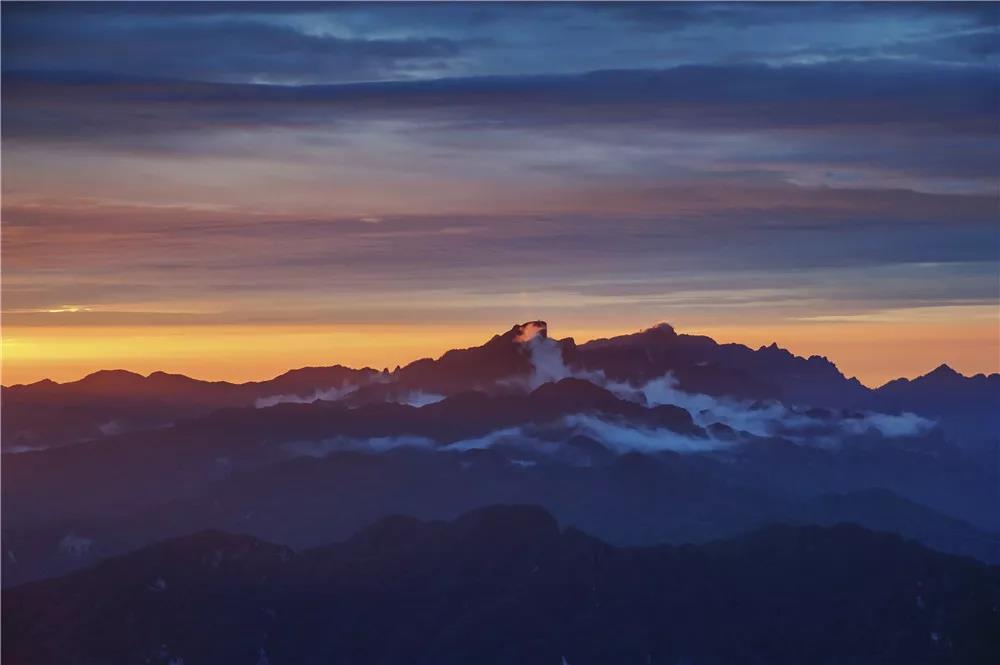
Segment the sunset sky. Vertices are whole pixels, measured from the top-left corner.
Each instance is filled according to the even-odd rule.
[[[927,372],[943,361],[966,373],[1000,371],[1000,226],[998,222],[1000,63],[997,4],[373,4],[2,4],[3,223],[2,230],[3,383],[75,379],[99,368],[178,371],[200,378],[242,380],[268,377],[295,366],[334,364],[389,366],[480,342],[520,321],[546,318],[552,335],[583,340],[670,322],[679,330],[757,346],[775,341],[798,354],[823,354],[870,385]]]

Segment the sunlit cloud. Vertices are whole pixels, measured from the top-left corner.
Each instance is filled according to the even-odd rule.
[[[868,312],[822,315],[799,317],[801,321],[833,322],[888,323],[945,323],[952,324],[958,321],[968,322],[993,321],[1000,327],[1000,310],[995,303],[956,305],[946,305],[910,308],[887,309]]]
[[[660,320],[755,342],[757,328],[804,353],[826,353],[867,378],[912,370],[905,357],[884,368],[875,349],[893,325],[929,348],[961,337],[964,367],[992,364],[993,342],[981,332],[998,297],[995,174],[995,18],[976,5],[551,4],[547,5],[154,5],[4,5],[3,317],[13,348],[45,348],[4,362],[37,379],[64,363],[66,374],[96,362],[194,371],[212,355],[216,372],[261,373],[220,352],[215,340],[235,339],[276,351],[269,338],[296,345],[302,352],[266,361],[313,364],[326,357],[321,333],[381,325],[466,330],[454,344],[470,344],[517,321],[546,318],[583,337],[641,328]],[[334,361],[391,364],[445,348],[397,341],[379,346],[385,361],[348,345]],[[876,331],[848,347],[824,332],[838,327]],[[133,356],[115,359],[125,330],[138,349]],[[96,330],[119,341],[90,356]],[[192,349],[181,366],[174,339],[182,336]]]

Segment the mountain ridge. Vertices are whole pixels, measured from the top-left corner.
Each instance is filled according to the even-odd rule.
[[[38,388],[47,385],[61,386],[78,383],[106,373],[123,373],[150,380],[155,374],[173,377],[183,377],[199,383],[235,386],[260,385],[274,381],[286,375],[314,370],[342,369],[351,371],[377,373],[381,371],[370,367],[355,368],[335,363],[331,365],[313,365],[290,369],[271,377],[236,383],[223,379],[214,380],[197,378],[183,373],[154,370],[147,374],[124,369],[100,369],[89,373],[80,378],[67,381],[55,381],[49,378],[44,378],[28,383],[18,383],[0,386],[4,389]],[[796,355],[776,342],[766,345],[760,345],[755,349],[739,342],[719,343],[705,335],[678,333],[670,323],[662,322],[633,333],[624,333],[608,338],[597,338],[580,343],[573,342],[573,338],[565,338],[561,341],[572,342],[580,347],[589,346],[596,348],[621,339],[663,331],[669,331],[671,337],[683,337],[695,339],[710,340],[717,345],[740,347],[752,351],[779,351],[792,357],[808,361],[815,359],[836,366],[827,356],[816,354],[805,356]],[[964,374],[955,370],[946,362],[926,372],[910,377],[898,377],[873,386],[864,385],[873,391],[898,381],[914,381],[926,378],[942,370],[966,379],[981,377],[1000,377],[1000,372],[979,372],[972,374]],[[547,326],[546,322],[539,320],[515,325],[507,333],[497,334],[481,345],[447,350],[436,358],[428,357],[413,360],[408,365],[429,360],[439,360],[450,352],[476,349],[506,338],[519,329],[532,323],[540,323]]]
[[[913,380],[899,379],[873,389],[843,375],[832,362],[820,356],[800,357],[773,344],[755,349],[739,344],[719,344],[707,336],[679,334],[665,322],[639,332],[577,344],[573,339],[550,339],[546,322],[539,320],[516,325],[479,346],[449,350],[437,358],[421,358],[392,372],[338,365],[292,369],[268,380],[247,382],[205,381],[159,371],[144,376],[125,370],[101,370],[76,381],[59,384],[48,380],[3,388],[3,444],[5,450],[69,444],[125,431],[157,428],[224,408],[273,405],[282,402],[352,399],[428,403],[466,391],[518,392],[570,375],[636,386],[669,374],[686,393],[753,401],[772,401],[813,406],[910,412],[943,420],[950,433],[970,438],[985,428],[1000,397],[1000,375],[965,377],[944,366]],[[944,409],[935,391],[948,390]]]
[[[6,581],[49,576],[163,536],[205,527],[245,528],[289,545],[360,526],[358,521],[409,508],[423,517],[451,517],[452,511],[522,498],[587,526],[602,537],[620,543],[699,541],[777,519],[815,523],[870,513],[864,522],[914,536],[942,550],[995,560],[1000,496],[996,462],[1000,441],[997,380],[959,377],[945,367],[926,380],[898,383],[876,392],[848,379],[822,358],[803,359],[773,345],[757,349],[680,334],[667,325],[588,344],[550,337],[545,321],[515,325],[480,346],[457,350],[389,372],[335,367],[293,370],[262,384],[200,383],[179,375],[105,372],[80,385],[40,384],[36,401],[17,390],[3,391],[3,534],[18,561],[3,560]],[[819,496],[840,494],[853,498],[815,503]],[[867,493],[885,490],[900,498]]]
[[[773,526],[701,546],[617,548],[570,527],[561,527],[547,511],[538,507],[502,505],[474,510],[442,523],[395,516],[384,518],[342,543],[297,551],[245,536],[209,531],[164,541],[67,576],[4,591],[4,660],[41,663],[57,657],[78,662],[242,662],[262,659],[277,662],[523,662],[527,663],[666,662],[870,662],[876,654],[881,663],[989,662],[999,647],[1000,568],[930,551],[911,541],[849,525],[826,527]],[[51,621],[56,598],[62,619]]]

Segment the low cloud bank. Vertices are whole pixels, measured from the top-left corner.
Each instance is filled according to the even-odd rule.
[[[620,419],[578,412],[542,425],[529,424],[504,428],[447,444],[420,436],[405,436],[363,438],[333,437],[317,441],[302,441],[286,444],[282,447],[293,456],[324,457],[332,452],[353,451],[380,453],[404,447],[444,453],[458,453],[496,448],[526,452],[532,455],[572,462],[577,452],[566,443],[581,435],[600,443],[613,454],[673,452],[678,453],[706,453],[739,447],[739,440],[727,436],[715,437],[709,428],[702,436],[682,434],[669,429],[642,426]],[[934,424],[911,414],[900,415],[872,414],[833,421],[791,412],[776,403],[760,409],[747,408],[749,415],[729,406],[740,421],[762,436],[776,435],[801,444],[830,446],[840,444],[848,435],[864,435],[873,429],[883,436],[908,436],[920,433]],[[721,421],[704,409],[698,419],[708,425]]]
[[[781,436],[800,443],[817,442],[830,443],[830,437],[866,434],[873,431],[886,438],[895,438],[922,435],[934,427],[934,421],[909,413],[896,415],[868,412],[839,412],[820,409],[804,411],[791,409],[778,402],[754,403],[700,394],[687,393],[678,388],[676,379],[669,373],[636,389],[625,386],[608,386],[621,396],[634,398],[638,392],[649,405],[673,404],[687,409],[698,425],[707,426],[717,422],[725,424],[735,430],[747,432],[756,436]]]
[[[525,427],[512,427],[493,431],[481,436],[455,442],[447,445],[447,450],[458,451],[463,451],[489,448],[499,443],[519,444],[524,442],[526,439],[535,440],[535,438],[527,434]]]
[[[554,458],[572,457],[573,450],[569,449],[566,442],[577,436],[585,436],[600,442],[616,455],[632,452],[649,453],[669,451],[682,453],[711,451],[735,445],[709,436],[701,437],[686,436],[667,429],[638,427],[627,422],[580,413],[567,416],[551,423],[508,427],[488,432],[483,435],[446,444],[425,437],[407,436],[364,438],[333,437],[317,441],[302,441],[285,444],[282,448],[294,456],[323,457],[333,452],[356,451],[379,453],[405,447],[448,453],[453,453],[500,448]]]
[[[427,438],[418,436],[399,436],[392,437],[355,438],[347,437],[331,437],[316,441],[297,441],[284,444],[282,448],[288,453],[295,457],[324,457],[334,452],[353,451],[380,453],[403,447],[426,449],[432,449],[440,447],[439,443]]]
[[[527,425],[504,428],[462,441],[445,444],[422,437],[408,436],[356,439],[337,437],[315,442],[299,442],[285,446],[288,451],[298,455],[322,456],[338,450],[356,450],[382,452],[402,447],[458,452],[502,446],[529,450],[542,455],[559,455],[566,442],[574,436],[584,436],[600,442],[614,453],[655,452],[702,453],[739,446],[738,438],[713,430],[712,425],[720,424],[755,437],[779,437],[803,445],[837,446],[852,437],[872,434],[887,438],[919,436],[934,428],[936,422],[911,413],[894,414],[791,408],[777,401],[755,402],[682,391],[675,377],[669,373],[638,386],[607,380],[603,373],[573,370],[564,363],[560,343],[545,336],[540,326],[525,327],[517,341],[525,346],[533,367],[532,374],[517,385],[530,391],[544,384],[571,377],[587,380],[612,392],[620,398],[648,406],[674,405],[685,409],[706,432],[703,436],[683,434],[664,428],[648,427],[595,414],[576,413],[544,425]],[[284,401],[305,402],[340,399],[355,390],[355,386],[346,385],[317,392],[307,397],[280,395],[257,400],[257,407],[270,406]],[[446,399],[443,395],[414,390],[386,397],[388,401],[420,407]]]
[[[705,452],[730,447],[732,443],[718,440],[711,437],[691,437],[663,428],[645,428],[626,422],[605,419],[586,414],[575,414],[564,417],[563,422],[574,429],[574,434],[587,436],[601,442],[619,454],[631,452]]]
[[[357,386],[350,384],[345,384],[339,387],[333,387],[325,389],[318,389],[308,396],[304,396],[293,394],[282,394],[263,397],[255,400],[255,408],[268,408],[283,403],[312,403],[319,400],[332,401],[338,400],[357,389]]]
[[[319,400],[336,401],[348,396],[357,390],[359,386],[352,384],[346,384],[338,387],[317,390],[308,395],[285,394],[275,395],[259,398],[255,402],[255,408],[267,408],[283,403],[312,403]],[[416,390],[412,390],[398,395],[389,395],[385,398],[387,402],[403,404],[416,407],[420,407],[435,403],[445,399],[444,395]]]
[[[681,407],[690,412],[696,423],[704,427],[717,423],[760,437],[782,436],[798,443],[834,444],[844,437],[862,435],[873,432],[887,438],[896,438],[922,435],[934,428],[935,422],[912,413],[904,413],[896,415],[871,412],[842,413],[819,410],[794,410],[779,402],[752,402],[682,391],[674,375],[668,373],[638,387],[610,381],[600,372],[588,372],[571,369],[563,362],[561,344],[544,336],[534,334],[526,343],[534,369],[528,380],[529,388],[534,389],[543,384],[571,377],[587,380],[609,390],[621,398],[651,406],[670,404]],[[631,438],[637,446],[643,437],[640,433]]]
[[[418,391],[411,391],[402,396],[393,398],[391,396],[388,401],[415,407],[422,407],[427,405],[436,403],[445,399],[445,395],[433,393]]]
[[[890,438],[904,437],[921,435],[933,428],[935,422],[912,413],[906,412],[897,415],[880,413],[866,413],[863,417],[843,420],[844,429],[850,433],[861,434],[872,429],[876,430],[883,436]]]

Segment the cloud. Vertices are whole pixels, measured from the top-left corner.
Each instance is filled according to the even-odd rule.
[[[255,408],[267,408],[283,403],[302,403],[306,404],[321,400],[328,401],[336,401],[356,390],[358,386],[351,384],[345,384],[339,387],[333,387],[325,389],[319,389],[308,395],[288,394],[280,394],[262,397],[255,400]]]
[[[733,444],[708,437],[702,438],[686,436],[668,429],[648,428],[638,426],[632,423],[609,420],[586,414],[576,414],[564,417],[564,423],[576,433],[593,438],[607,445],[617,453],[638,452],[647,453],[667,451],[682,453],[706,452],[729,447]]]
[[[685,392],[678,388],[676,379],[669,373],[636,388],[623,384],[610,384],[606,386],[623,398],[643,401],[650,405],[672,404],[686,409],[700,426],[707,427],[715,423],[722,423],[734,429],[760,437],[778,436],[803,444],[838,442],[848,437],[874,432],[886,438],[896,438],[922,435],[934,428],[936,422],[910,413],[896,415],[871,412],[843,413],[792,409],[777,401],[763,402],[750,402]]]
[[[708,437],[702,438],[684,436],[667,429],[639,427],[631,423],[581,413],[568,415],[557,421],[541,425],[510,427],[488,433],[482,436],[452,443],[440,449],[448,451],[466,451],[503,446],[561,459],[566,451],[565,442],[580,434],[603,443],[617,455],[632,452],[651,453],[669,451],[683,453],[706,452],[728,447],[733,444]]]
[[[480,77],[326,85],[274,85],[180,81],[115,75],[56,73],[8,69],[4,72],[5,134],[11,138],[72,139],[96,143],[118,136],[209,131],[279,127],[331,127],[352,120],[410,120],[452,130],[456,137],[484,129],[545,129],[628,126],[633,128],[718,131],[741,131],[850,132],[857,134],[920,136],[947,135],[992,137],[996,103],[993,68],[915,67],[898,64],[838,62],[808,66],[722,65],[681,66],[660,70],[597,71],[581,74]]]
[[[532,372],[525,381],[506,379],[505,383],[509,385],[519,385],[528,390],[533,390],[546,383],[555,382],[571,377],[588,380],[598,385],[604,385],[605,379],[603,373],[572,369],[565,364],[561,342],[548,338],[546,326],[537,322],[532,322],[525,325],[513,341],[524,345],[528,352],[532,367]]]
[[[640,320],[651,309],[704,321],[729,304],[704,293],[699,313],[671,299],[684,280],[721,280],[736,293],[751,279],[798,287],[795,300],[776,298],[761,317],[854,314],[844,299],[902,296],[916,305],[983,297],[997,282],[989,269],[968,280],[929,274],[916,264],[995,265],[996,70],[984,59],[994,50],[996,7],[961,5],[545,5],[225,5],[4,3],[3,80],[5,303],[20,309],[48,309],[71,298],[100,308],[63,317],[59,324],[179,321],[182,307],[193,325],[268,319],[310,324],[321,317],[380,323],[398,317],[469,322],[485,320],[482,293],[499,293],[488,315],[503,319],[531,305],[567,317],[599,308],[601,320]],[[594,275],[623,284],[618,303],[586,291]],[[908,274],[891,284],[872,275],[883,266],[904,266]],[[13,314],[10,322],[52,325],[53,316]],[[866,288],[844,281],[861,276]],[[245,283],[248,268],[261,279]]]
[[[731,447],[732,443],[708,437],[694,437],[682,435],[669,429],[641,427],[631,423],[584,413],[567,415],[555,422],[538,425],[512,427],[494,431],[481,436],[452,443],[440,449],[444,451],[463,451],[492,448],[502,446],[520,450],[558,459],[572,459],[571,450],[566,449],[566,442],[576,436],[584,436],[603,443],[615,454],[623,454],[631,452],[650,453],[668,451],[682,453],[706,452]]]
[[[536,443],[540,441],[536,437],[529,433],[529,429],[524,427],[512,427],[493,431],[481,436],[454,442],[447,446],[447,450],[454,451],[464,451],[490,448],[499,444],[505,444],[519,446],[524,446],[529,443]]]
[[[612,3],[587,3],[592,9],[612,14],[633,22],[640,28],[652,30],[708,25],[717,29],[727,27],[776,26],[821,24],[832,30],[845,24],[864,21],[878,24],[885,20],[896,22],[930,20],[944,18],[954,19],[955,25],[994,25],[998,14],[984,3],[959,2],[943,3],[873,3],[844,2],[836,4],[814,3],[763,3],[741,2],[715,3]]]
[[[441,37],[367,38],[311,33],[286,24],[234,17],[219,20],[173,21],[158,19],[139,24],[117,20],[85,21],[79,24],[14,15],[9,22],[5,16],[3,35],[4,70],[77,70],[106,71],[128,76],[152,76],[207,81],[264,81],[294,83],[382,79],[406,77],[410,72],[431,69],[446,74],[445,62],[463,53],[461,42]]]
[[[705,394],[688,393],[678,389],[676,379],[670,373],[655,379],[636,389],[624,384],[613,384],[608,387],[622,397],[635,399],[641,395],[642,401],[651,406],[669,404],[682,407],[691,414],[696,423],[704,427],[719,422],[727,425],[738,431],[745,431],[757,436],[769,436],[775,434],[774,425],[779,422],[793,425],[797,420],[784,406],[776,402],[754,405],[724,398],[715,397]]]
[[[463,451],[487,449],[500,446],[557,459],[572,460],[574,451],[567,449],[566,442],[576,436],[585,436],[603,443],[616,455],[632,452],[649,453],[668,451],[683,453],[706,452],[729,447],[733,444],[708,437],[701,438],[685,436],[667,429],[639,427],[634,424],[583,413],[568,415],[554,422],[537,425],[510,427],[490,432],[481,436],[455,442],[440,448],[441,451]]]
[[[621,398],[649,406],[670,405],[681,407],[691,414],[695,423],[704,428],[719,423],[757,437],[779,436],[801,444],[835,444],[850,436],[858,436],[873,432],[885,438],[897,438],[923,435],[935,427],[936,422],[911,413],[889,414],[870,412],[840,413],[789,407],[779,401],[753,402],[683,391],[671,372],[636,387],[626,383],[609,381],[602,372],[575,370],[564,364],[560,343],[540,333],[544,328],[536,326],[522,331],[534,369],[526,384],[531,391],[543,384],[571,377],[586,380],[609,390]],[[566,417],[565,423],[581,433],[606,442],[618,451],[671,450],[679,452],[705,451],[730,446],[728,441],[683,436],[669,430],[651,430],[628,423],[610,421],[585,414]],[[499,440],[525,438],[525,432],[518,428],[493,433],[464,444],[469,447],[489,447]]]
[[[843,421],[842,426],[846,431],[856,434],[862,434],[870,430],[875,430],[885,437],[890,438],[917,436],[925,433],[934,427],[934,421],[930,420],[909,412],[899,414],[867,413],[859,418],[853,418]]]
[[[5,60],[58,70],[100,66],[111,71],[157,75],[176,71],[198,79],[253,80],[257,77],[286,80],[336,81],[383,75],[429,78],[450,71],[508,75],[646,66],[650,60],[665,65],[755,60],[814,62],[840,52],[858,57],[887,57],[882,46],[932,35],[943,36],[996,25],[996,11],[986,3],[840,3],[835,6],[775,3],[501,3],[478,4],[378,3],[139,3],[117,6],[100,3],[8,3],[3,10]],[[917,51],[892,56],[918,62],[934,59],[934,52]],[[965,63],[977,62],[974,52],[966,55]],[[605,49],[588,48],[599,38]]]
[[[400,448],[435,449],[441,447],[437,442],[423,437],[413,436],[396,436],[392,437],[374,437],[362,439],[347,437],[331,437],[316,441],[302,441],[290,442],[282,445],[282,450],[295,457],[325,457],[333,452],[356,451],[375,453],[381,453]]]
[[[565,364],[562,355],[562,349],[559,343],[544,336],[536,334],[528,339],[527,346],[530,355],[533,371],[529,381],[529,388],[534,389],[545,383],[557,381],[574,375]]]
[[[450,453],[497,448],[573,463],[576,456],[565,444],[575,436],[584,436],[600,442],[616,454],[669,452],[682,453],[706,453],[736,449],[748,440],[740,435],[765,438],[778,437],[801,445],[835,447],[851,438],[873,434],[890,439],[924,435],[936,426],[934,422],[911,413],[893,414],[866,412],[839,412],[820,409],[790,408],[779,402],[752,402],[681,391],[671,373],[637,387],[608,381],[599,373],[576,375],[601,385],[619,396],[648,406],[673,405],[686,409],[705,431],[704,435],[685,435],[666,428],[651,427],[613,417],[590,413],[573,413],[549,422],[511,426],[487,432],[481,435],[445,444],[426,437],[409,435],[367,438],[331,437],[316,441],[299,441],[284,445],[283,449],[291,455],[321,457],[337,451],[357,451],[380,453],[403,447]],[[531,347],[533,363],[540,356],[543,370],[537,369],[530,382],[530,388],[574,374],[552,350],[560,350],[558,343],[537,333],[524,343]],[[439,395],[427,396],[415,393],[405,400],[395,400],[419,406],[440,399]],[[711,426],[724,424],[736,433],[721,434]]]
[[[419,408],[425,406],[439,402],[445,399],[445,395],[416,390],[410,391],[401,396],[395,396],[391,395],[387,398],[393,402],[407,405]]]
[[[761,437],[780,436],[802,444],[837,442],[843,438],[874,432],[886,438],[919,436],[933,429],[936,422],[910,413],[896,415],[870,412],[858,412],[847,414],[829,414],[791,408],[777,401],[751,402],[679,390],[677,379],[669,372],[638,387],[623,383],[610,381],[600,372],[573,370],[564,363],[559,343],[542,335],[535,334],[527,342],[534,371],[528,381],[528,388],[534,389],[545,383],[572,377],[590,381],[615,393],[618,397],[650,406],[667,405],[679,406],[689,412],[696,423],[705,429],[718,422],[738,431]],[[653,450],[658,448],[680,451],[710,450],[728,446],[726,442],[688,437],[666,430],[649,430],[629,424],[603,420],[584,414],[568,417],[567,424],[578,428],[582,433],[607,442],[619,450]],[[491,446],[498,437],[524,436],[519,430],[488,435],[477,441],[477,446]]]
[[[267,408],[283,403],[301,403],[308,404],[319,400],[330,401],[337,401],[356,391],[359,386],[347,383],[341,386],[317,390],[308,395],[290,394],[279,394],[258,398],[255,402],[255,408]],[[417,390],[412,390],[401,393],[390,392],[386,396],[386,402],[410,405],[417,408],[436,403],[444,399],[444,395]]]

